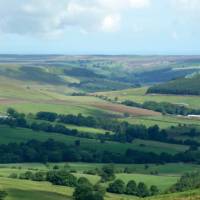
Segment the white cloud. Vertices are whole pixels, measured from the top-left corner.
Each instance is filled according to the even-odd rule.
[[[175,6],[176,6],[177,9],[188,11],[195,10],[199,10],[200,8],[200,1],[198,0],[172,0],[172,4]]]
[[[121,18],[119,15],[109,15],[104,18],[101,26],[103,31],[108,32],[114,32],[118,30],[119,30],[120,26]]]
[[[128,0],[130,1],[130,5],[135,8],[139,8],[146,7],[150,6],[150,0]]]
[[[98,31],[103,31],[110,32],[119,30],[121,22],[122,17],[125,11],[129,9],[141,9],[150,5],[150,0],[0,0],[0,31],[4,33],[19,34],[27,34],[36,35],[49,34],[53,35],[61,32],[68,27],[78,27],[81,32]]]

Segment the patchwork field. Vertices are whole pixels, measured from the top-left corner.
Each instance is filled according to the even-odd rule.
[[[99,96],[103,95],[111,100],[113,100],[117,99],[118,102],[122,101],[129,100],[133,101],[137,103],[143,103],[147,101],[163,102],[167,102],[180,105],[183,105],[187,107],[198,109],[200,108],[199,106],[200,98],[199,96],[189,96],[173,95],[169,95],[151,94],[153,95],[146,94],[147,88],[148,87],[144,87],[140,88],[137,88],[118,91],[95,93]],[[144,116],[130,117],[122,120],[125,120],[131,123],[136,124],[143,124],[148,127],[157,124],[162,128],[166,128],[172,126],[176,126],[180,124],[184,124],[196,126],[198,127],[200,124],[200,120],[198,119],[194,119],[172,115],[159,115],[155,116],[151,115],[152,116]]]
[[[117,97],[119,101],[127,100],[131,100],[135,102],[142,103],[143,103],[146,101],[166,102],[188,106],[192,108],[200,108],[200,103],[199,105],[200,100],[200,96],[190,96],[184,95],[186,96],[180,95],[171,95],[153,94],[146,94],[148,87],[144,87],[140,88],[137,88],[124,90],[118,91],[106,92],[96,93],[99,95],[103,95],[107,96],[112,99],[113,99],[116,97]]]

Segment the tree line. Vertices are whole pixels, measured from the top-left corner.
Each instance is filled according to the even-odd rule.
[[[169,143],[187,145],[200,146],[200,145],[197,141],[187,140],[184,141],[175,139],[169,137],[168,131],[170,130],[166,129],[160,129],[158,125],[155,125],[148,128],[146,126],[142,125],[136,125],[130,124],[127,122],[120,122],[116,120],[106,119],[93,117],[91,116],[84,116],[81,114],[75,115],[69,114],[71,115],[59,115],[55,113],[49,112],[38,112],[36,115],[36,119],[49,121],[54,122],[58,122],[66,124],[71,124],[79,126],[83,126],[96,128],[100,128],[105,129],[105,130],[115,132],[112,135],[108,132],[103,135],[96,135],[97,139],[107,140],[111,140],[121,142],[127,142],[131,143],[134,139],[139,138],[137,139],[151,140]],[[190,134],[191,130],[195,131],[195,133],[200,135],[200,132],[194,128],[190,128],[192,129],[186,131],[181,128],[177,127],[178,130],[179,128],[179,132],[182,131],[184,135]],[[89,136],[87,137],[91,137],[91,135]]]
[[[68,145],[50,139],[44,142],[35,140],[31,140],[23,143],[12,143],[0,145],[0,163],[8,163],[39,162],[43,163],[50,162],[78,162],[101,163],[136,163],[140,164],[153,163],[161,164],[168,163],[183,162],[188,163],[195,162],[199,162],[199,151],[188,151],[180,153],[173,155],[166,153],[162,153],[158,154],[150,152],[145,152],[129,149],[124,152],[120,153],[116,153],[111,150],[106,151],[100,148],[96,149],[96,150],[85,147],[81,145],[81,140],[80,143],[75,140],[74,144]]]
[[[182,116],[193,115],[199,115],[200,113],[200,109],[195,109],[187,107],[183,105],[175,104],[167,102],[163,102],[147,101],[141,104],[142,103],[137,103],[133,101],[129,100],[126,100],[121,103],[127,106],[136,107],[152,110],[154,111],[161,112],[163,114],[184,115]]]
[[[156,141],[174,144],[187,145],[194,147],[200,146],[200,143],[197,141],[189,139],[185,140],[181,140],[175,139],[170,137],[170,129],[160,129],[158,125],[155,125],[147,128],[146,126],[142,125],[133,125],[126,122],[120,122],[116,120],[105,119],[88,116],[84,116],[80,114],[76,115],[58,115],[57,113],[47,112],[40,112],[36,114],[36,120],[33,122],[28,119],[23,113],[19,113],[11,108],[7,110],[9,118],[0,118],[0,124],[4,124],[8,125],[12,127],[19,127],[28,128],[38,132],[41,131],[52,133],[59,133],[73,136],[83,138],[98,139],[102,142],[109,141],[113,141],[125,143],[131,143],[135,139],[151,140]],[[95,134],[85,133],[81,132],[76,129],[70,129],[66,128],[64,124],[73,124],[79,126],[83,126],[99,128],[105,129],[105,134]],[[180,126],[176,127],[176,128],[179,133],[183,135],[189,135],[193,133],[196,135],[200,135],[199,129],[191,128],[184,129]],[[38,120],[43,120],[47,122],[38,122]],[[107,131],[111,131],[114,133],[111,134]],[[51,123],[55,121],[57,123]]]

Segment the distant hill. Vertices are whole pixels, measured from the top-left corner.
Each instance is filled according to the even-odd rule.
[[[186,78],[180,78],[163,84],[159,84],[151,87],[148,89],[147,93],[152,93],[169,94],[174,94],[191,95],[200,95],[200,74],[194,76]]]
[[[44,85],[61,86],[70,88],[84,92],[94,92],[118,90],[153,84],[166,82],[179,77],[183,77],[198,72],[200,69],[200,56],[74,56],[52,55],[20,55],[22,56],[14,55],[0,55],[0,76],[16,81],[23,81],[24,85],[31,81],[37,84]]]

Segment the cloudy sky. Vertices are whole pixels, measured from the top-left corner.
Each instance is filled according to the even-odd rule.
[[[0,53],[37,54],[44,53],[55,54],[200,54],[200,0],[0,0]]]

